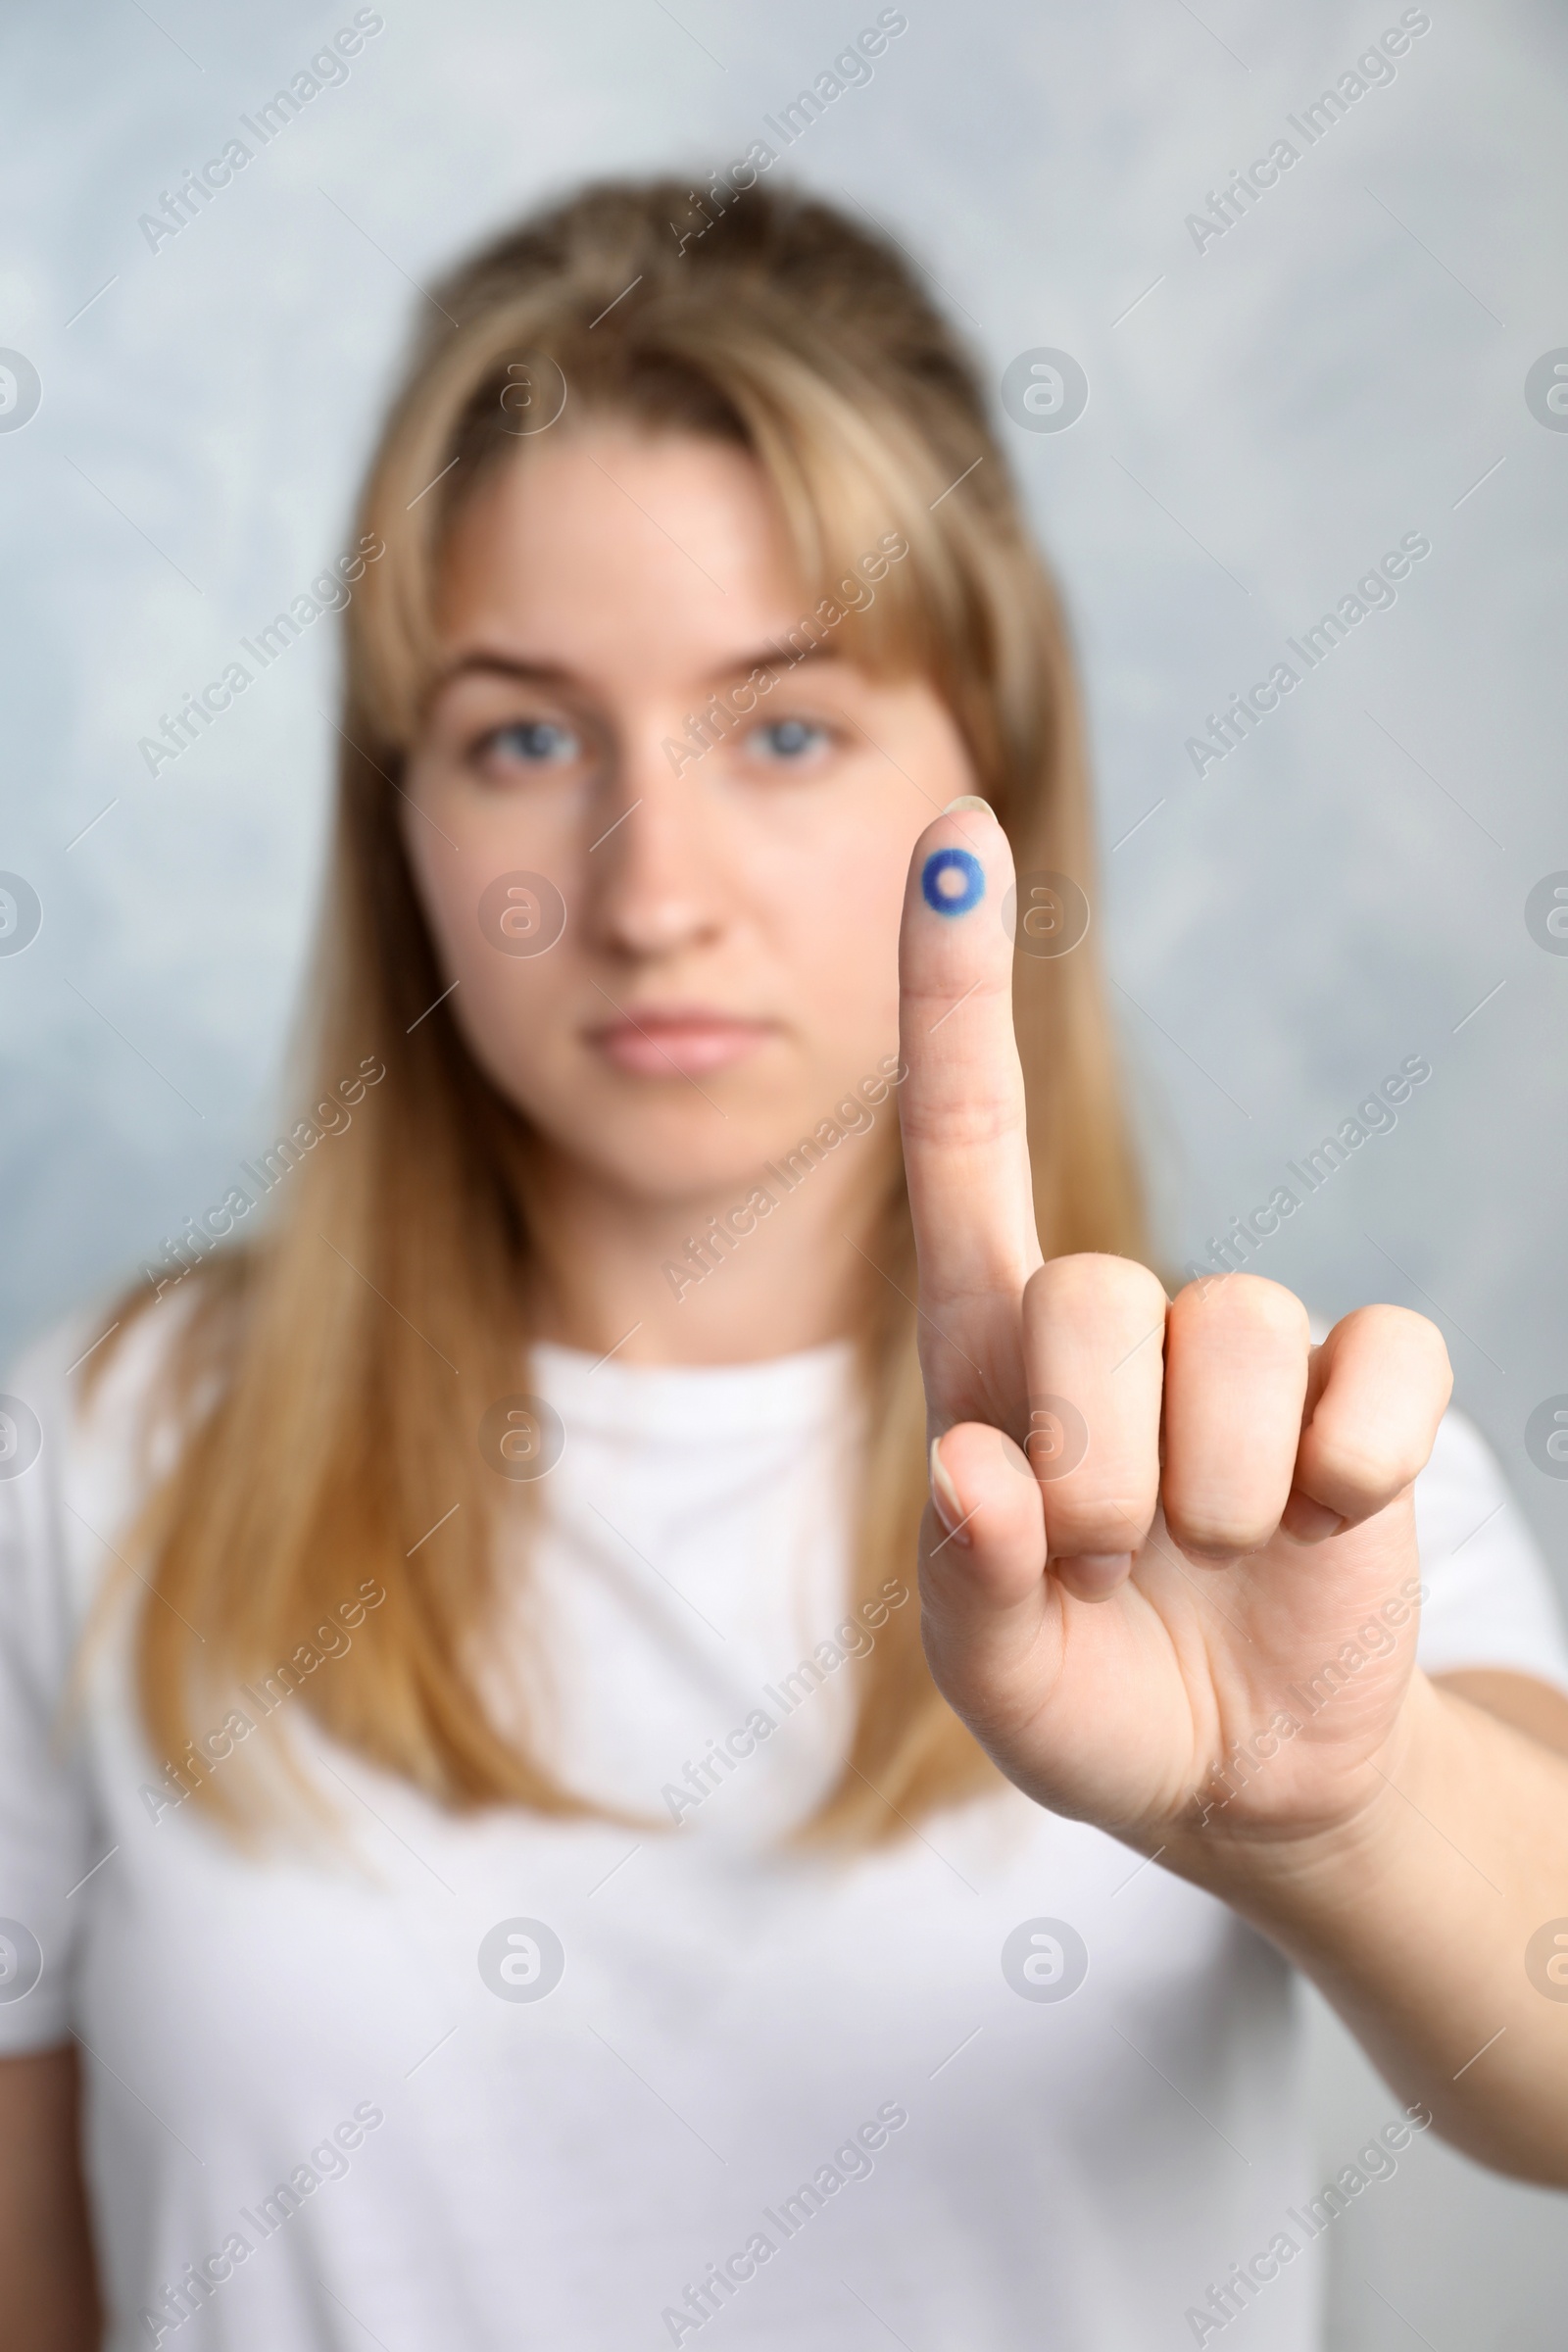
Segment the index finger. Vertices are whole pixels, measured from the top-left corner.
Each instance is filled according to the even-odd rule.
[[[1012,942],[1003,914],[1014,868],[1005,833],[985,801],[966,797],[954,803],[918,838],[909,866],[900,939],[901,1054],[907,1072],[900,1093],[905,1157],[919,1264],[921,1307],[965,1358],[978,1365],[1016,1357],[1022,1286],[1042,1260],[1036,1228],[1027,1142],[1025,1095],[1012,1019]],[[943,1360],[922,1328],[922,1355],[935,1369]],[[963,1388],[951,1362],[941,1368]],[[982,1417],[995,1417],[995,1396]]]

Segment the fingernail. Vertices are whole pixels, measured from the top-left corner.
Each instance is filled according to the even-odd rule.
[[[988,802],[979,796],[965,795],[956,799],[946,806],[941,813],[953,813],[964,810],[977,810],[994,815],[995,812]]]
[[[968,1547],[969,1540],[960,1499],[940,1455],[940,1440],[933,1440],[930,1449],[930,1484],[934,1509],[948,1537],[960,1546]]]
[[[1114,1554],[1078,1554],[1052,1560],[1051,1566],[1079,1597],[1089,1599],[1106,1596],[1120,1585],[1131,1571],[1132,1553]]]
[[[1280,1524],[1284,1532],[1295,1540],[1303,1544],[1316,1544],[1340,1532],[1346,1524],[1345,1518],[1320,1502],[1298,1491],[1292,1493],[1283,1511]]]

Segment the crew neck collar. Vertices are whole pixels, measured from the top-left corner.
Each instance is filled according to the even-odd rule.
[[[533,1344],[530,1373],[540,1392],[569,1425],[626,1432],[637,1430],[702,1438],[761,1430],[806,1429],[839,1414],[852,1393],[855,1343],[846,1338],[784,1356],[713,1365],[627,1363],[545,1341]]]

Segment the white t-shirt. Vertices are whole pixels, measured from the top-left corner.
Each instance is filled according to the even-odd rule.
[[[1307,2204],[1321,2186],[1301,2109],[1292,1971],[1213,1898],[1007,1788],[936,1816],[893,1848],[849,1860],[783,1858],[769,1841],[831,1779],[847,1720],[848,1672],[800,1670],[844,1621],[842,1483],[853,1417],[846,1347],[734,1368],[650,1369],[541,1348],[530,1375],[566,1429],[536,1564],[562,1685],[555,1754],[576,1786],[683,1817],[663,1838],[504,1812],[459,1821],[322,1739],[294,1697],[288,1718],[345,1821],[341,1850],[239,1851],[189,1805],[152,1810],[142,1790],[163,1779],[136,1727],[118,1636],[103,1650],[76,1744],[50,1744],[75,1639],[137,1492],[128,1431],[160,1343],[156,1311],[115,1361],[89,1426],[74,1425],[63,1372],[92,1329],[59,1335],[13,1376],[43,1434],[39,1458],[0,1483],[0,2051],[82,2043],[89,2166],[114,2352],[163,2343],[197,2352],[624,2351],[673,2342],[834,2352],[899,2339],[922,2352],[1152,2352],[1196,2339],[1188,2312],[1284,2233],[1298,2250],[1262,2287],[1248,2339],[1298,2352],[1316,2342],[1317,2286]],[[1425,1581],[1422,1663],[1508,1665],[1568,1687],[1568,1658],[1540,1560],[1480,1439],[1451,1414],[1416,1494]]]

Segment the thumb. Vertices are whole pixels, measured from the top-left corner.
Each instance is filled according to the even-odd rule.
[[[1042,1663],[1052,1680],[1059,1647],[1060,1594],[1046,1573],[1047,1542],[1041,1491],[1026,1454],[1009,1437],[987,1423],[963,1422],[950,1429],[930,1447],[932,1500],[923,1529],[920,1574],[923,1642],[933,1674],[947,1698],[982,1738],[1023,1664],[1028,1662],[1032,1706],[1039,1706]]]

